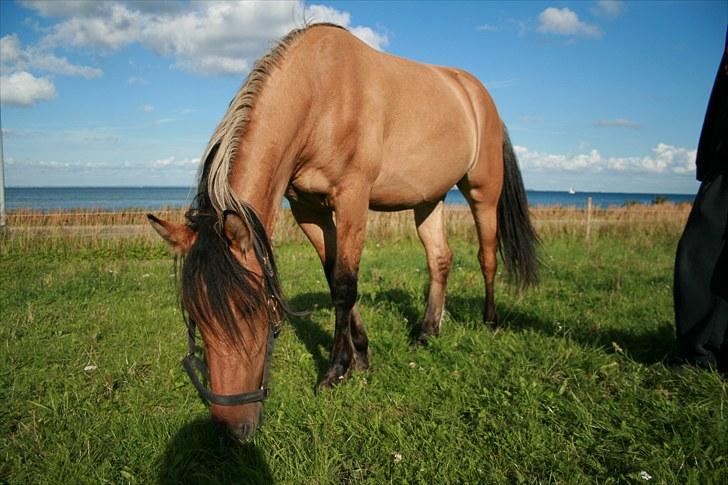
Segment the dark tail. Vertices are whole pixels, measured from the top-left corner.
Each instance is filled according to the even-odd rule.
[[[524,288],[537,284],[539,260],[535,250],[540,242],[539,238],[530,220],[526,195],[516,156],[507,131],[504,124],[504,140],[503,144],[504,160],[504,175],[503,186],[498,206],[498,245],[507,271],[520,288]]]

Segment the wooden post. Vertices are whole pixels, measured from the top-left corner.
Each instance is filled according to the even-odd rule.
[[[592,197],[588,197],[587,200],[587,208],[586,231],[586,235],[585,237],[586,241],[590,241],[591,225],[592,203]]]

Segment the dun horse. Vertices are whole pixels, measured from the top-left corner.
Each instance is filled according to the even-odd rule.
[[[426,252],[430,277],[428,300],[421,327],[422,338],[439,334],[452,255],[445,238],[443,198],[455,184],[469,202],[479,240],[478,256],[485,282],[484,323],[497,326],[494,292],[498,246],[506,266],[522,285],[534,284],[537,274],[537,237],[529,219],[523,183],[511,143],[491,98],[479,80],[462,70],[417,63],[373,50],[343,28],[324,23],[293,31],[256,63],[213,135],[204,155],[197,194],[184,224],[174,224],[149,215],[151,224],[181,258],[181,304],[188,317],[190,352],[183,362],[200,394],[210,402],[212,418],[225,425],[234,438],[243,441],[257,428],[267,392],[268,369],[275,330],[281,316],[289,311],[281,291],[269,241],[283,196],[288,199],[293,216],[316,250],[324,269],[335,308],[335,330],[328,371],[319,385],[327,388],[342,381],[353,371],[369,367],[368,341],[364,323],[356,309],[357,277],[369,210],[390,211],[412,209],[418,234]],[[194,355],[196,324],[203,338],[206,365]],[[202,385],[194,368],[207,375],[210,390]]]

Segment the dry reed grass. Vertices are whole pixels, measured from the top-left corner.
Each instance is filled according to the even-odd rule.
[[[23,209],[10,212],[7,217],[8,235],[4,237],[3,245],[13,242],[24,246],[35,240],[106,240],[127,237],[134,237],[151,240],[157,237],[147,223],[145,210],[135,209],[115,211],[89,210],[67,210],[47,212]],[[690,204],[663,203],[650,205],[637,205],[592,209],[590,227],[591,238],[597,238],[603,235],[650,237],[656,235],[677,235],[684,225],[691,208]],[[543,239],[560,236],[585,237],[587,221],[587,210],[572,207],[538,206],[531,208],[532,221]],[[417,238],[411,210],[392,213],[371,213],[368,228],[368,238],[374,240],[395,240]],[[447,208],[447,223],[449,237],[470,241],[477,241],[469,209],[462,206],[452,206]],[[274,233],[275,242],[280,243],[305,241],[305,237],[297,226],[289,210],[282,209]],[[158,217],[177,222],[183,221],[185,209],[166,208],[154,211]]]

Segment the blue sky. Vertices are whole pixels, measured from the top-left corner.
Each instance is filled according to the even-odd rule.
[[[462,67],[477,76],[491,93],[510,131],[528,189],[694,193],[698,186],[694,178],[695,150],[709,95],[725,41],[728,12],[727,1],[647,2],[594,1],[568,2],[201,2],[61,2],[1,1],[0,6],[1,69],[0,90],[6,186],[107,186],[194,185],[200,154],[253,61],[270,47],[272,41],[301,24],[301,18],[341,23],[371,45],[389,53],[429,63]]]

